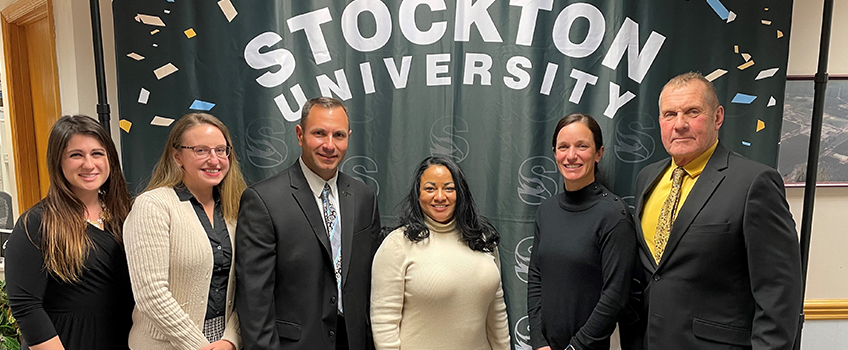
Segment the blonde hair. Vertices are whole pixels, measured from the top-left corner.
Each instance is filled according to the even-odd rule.
[[[130,198],[120,165],[116,148],[111,138],[103,127],[92,118],[82,115],[62,116],[54,125],[48,138],[47,155],[47,165],[50,184],[46,197],[40,201],[42,209],[42,237],[40,246],[44,261],[45,269],[58,279],[68,283],[78,282],[92,243],[86,231],[87,225],[85,217],[86,206],[74,193],[62,170],[62,160],[69,141],[74,135],[84,135],[96,139],[106,150],[109,167],[109,176],[100,188],[100,195],[103,205],[104,230],[112,235],[118,243],[122,243],[122,228],[130,206]],[[23,222],[27,222],[32,210],[23,214]],[[27,232],[31,242],[33,236]]]
[[[185,115],[176,122],[172,128],[165,147],[145,191],[151,190],[162,187],[175,187],[183,181],[184,171],[172,156],[175,150],[179,151],[182,144],[182,138],[186,131],[192,127],[205,124],[217,127],[223,135],[228,146],[232,147],[232,141],[228,129],[218,118],[206,113],[191,113]],[[239,201],[242,193],[247,187],[240,168],[235,151],[231,151],[228,157],[229,163],[229,170],[223,179],[217,186],[220,195],[222,212],[225,219],[231,223],[237,221]]]

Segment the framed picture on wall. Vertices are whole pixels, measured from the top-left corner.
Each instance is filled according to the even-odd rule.
[[[807,158],[809,148],[814,92],[814,83],[813,76],[787,76],[781,137],[779,145],[778,171],[782,176],[787,187],[803,187],[805,183]],[[820,155],[817,177],[817,186],[848,186],[848,75],[829,76],[824,106]]]

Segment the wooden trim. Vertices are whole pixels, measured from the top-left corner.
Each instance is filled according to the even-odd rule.
[[[2,15],[7,22],[19,25],[23,25],[39,19],[48,15],[48,0],[20,0],[10,5],[2,11]]]
[[[844,320],[848,319],[848,299],[813,299],[804,301],[804,312],[806,320]]]
[[[38,174],[35,131],[33,123],[29,79],[13,72],[28,72],[27,57],[27,49],[21,45],[24,34],[19,26],[6,20],[8,19],[4,9],[0,21],[2,22],[4,51],[8,92],[6,90],[7,102],[7,119],[10,123],[12,142],[15,146],[12,151],[15,163],[17,197],[19,208],[23,210],[30,207],[40,199],[41,195],[37,178],[32,178],[31,174]]]
[[[8,92],[5,91],[7,98],[7,119],[10,123],[15,165],[16,183],[19,207],[22,211],[38,202],[46,192],[41,183],[40,177],[46,178],[48,174],[39,174],[39,168],[35,124],[39,120],[45,120],[52,124],[58,116],[34,116],[32,102],[27,53],[24,26],[46,17],[50,34],[47,45],[52,49],[51,61],[52,71],[46,73],[52,75],[56,83],[51,88],[54,93],[56,107],[61,111],[61,107],[58,82],[58,67],[55,50],[55,26],[53,17],[51,0],[19,0],[0,11],[0,24],[3,30],[3,42]]]

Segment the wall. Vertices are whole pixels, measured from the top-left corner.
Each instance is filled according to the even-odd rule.
[[[89,0],[52,0],[54,20],[56,31],[56,52],[58,65],[60,98],[62,114],[84,114],[97,118],[96,109],[97,99]],[[111,132],[120,152],[117,99],[117,89],[111,1],[100,1],[104,56],[107,85],[107,96],[112,111],[111,118],[112,123]],[[12,155],[11,131],[8,121],[0,132],[0,145],[4,153],[8,153],[11,159],[8,179],[4,178],[4,190],[16,198],[14,161]],[[0,44],[0,81],[2,81],[2,91],[7,91],[4,52]],[[0,0],[0,9],[4,9],[18,0]],[[19,215],[22,208],[17,208],[17,201],[13,201],[15,216]]]
[[[848,299],[848,279],[846,273],[848,262],[848,254],[843,253],[848,244],[848,235],[844,234],[846,225],[842,220],[848,212],[848,188],[820,187],[816,189],[816,199],[814,208],[806,299]],[[792,30],[790,36],[790,53],[787,75],[814,75],[817,69],[823,6],[824,0],[795,0],[794,5]],[[802,335],[802,349],[807,350],[830,349],[848,349],[848,320],[830,320],[826,321],[806,321]],[[848,74],[848,45],[844,45],[844,40],[848,35],[848,21],[843,20],[848,13],[848,1],[835,0],[828,65],[828,71],[831,75],[838,74]],[[787,199],[800,231],[800,222],[803,210],[804,188],[787,188]]]
[[[814,210],[807,292],[807,299],[848,299],[848,280],[845,268],[848,263],[848,254],[843,254],[844,247],[848,246],[848,235],[844,234],[844,224],[841,220],[848,211],[848,188],[820,187],[816,191],[816,201]],[[792,33],[790,39],[790,51],[788,75],[815,75],[818,63],[818,50],[820,39],[823,0],[796,0],[794,6]],[[848,1],[835,1],[830,53],[828,70],[830,74],[848,74],[848,46],[844,45],[844,38],[848,36],[848,21],[841,20],[848,14]],[[804,188],[787,189],[787,197],[800,232],[800,222],[803,210]]]

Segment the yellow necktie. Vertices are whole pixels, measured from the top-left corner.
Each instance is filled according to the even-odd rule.
[[[686,173],[682,167],[678,167],[674,169],[672,176],[672,186],[668,196],[664,202],[661,210],[654,239],[655,248],[654,253],[654,258],[658,265],[662,256],[668,240],[677,211],[677,207],[680,199],[680,192],[683,177]]]

